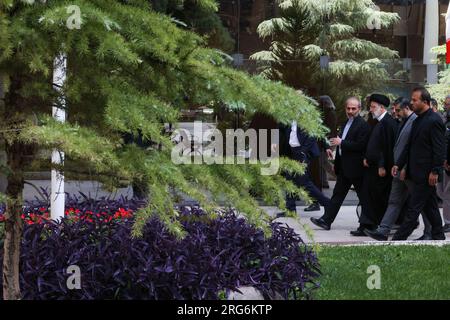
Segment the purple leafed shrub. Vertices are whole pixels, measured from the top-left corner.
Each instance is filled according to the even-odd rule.
[[[265,239],[262,231],[250,225],[232,211],[224,212],[215,220],[209,220],[200,208],[182,207],[179,216],[187,232],[187,236],[182,241],[169,234],[160,221],[154,218],[147,223],[142,238],[135,239],[130,236],[133,219],[113,220],[107,223],[89,223],[64,220],[60,223],[47,222],[25,226],[21,251],[20,281],[23,299],[217,299],[225,293],[243,286],[255,286],[268,298],[273,297],[276,291],[286,298],[312,298],[314,289],[318,287],[319,265],[315,254],[292,229],[277,223],[271,225],[273,236]],[[68,290],[67,279],[71,276],[66,272],[70,265],[79,266],[81,273],[81,289]],[[0,260],[3,256],[3,248],[0,248]]]

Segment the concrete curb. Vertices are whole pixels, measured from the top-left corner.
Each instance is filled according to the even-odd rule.
[[[226,299],[230,301],[237,300],[265,300],[263,295],[259,290],[254,287],[248,286],[244,286],[239,288],[238,289],[243,293],[240,293],[236,291],[231,291]],[[273,292],[273,297],[271,297],[271,300],[286,300],[277,292]]]
[[[407,240],[405,241],[366,241],[358,243],[354,243],[344,242],[340,243],[332,242],[334,243],[328,242],[317,243],[317,244],[327,246],[341,246],[345,247],[360,246],[434,246],[441,247],[445,246],[450,245],[450,240],[429,240],[421,241]]]

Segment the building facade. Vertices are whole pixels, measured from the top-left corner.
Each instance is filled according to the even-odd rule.
[[[383,11],[398,13],[401,19],[398,23],[389,28],[378,30],[363,30],[359,33],[358,37],[386,46],[399,52],[400,57],[396,67],[401,69],[392,71],[392,87],[398,88],[400,94],[406,92],[413,86],[420,84],[435,83],[437,79],[437,74],[439,67],[423,52],[426,46],[430,47],[445,44],[445,19],[443,15],[447,12],[448,0],[375,0],[376,5]],[[251,54],[268,48],[271,43],[260,40],[256,31],[259,24],[263,21],[278,16],[277,0],[220,0],[219,14],[224,24],[229,30],[235,41],[234,55],[237,66],[252,72],[256,70],[254,62],[248,59]],[[402,74],[402,78],[396,78],[393,74]],[[401,71],[402,68],[404,72],[393,72]]]

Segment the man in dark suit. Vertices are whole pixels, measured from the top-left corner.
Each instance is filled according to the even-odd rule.
[[[369,99],[370,105],[370,111],[376,123],[371,133],[369,138],[365,155],[364,164],[366,168],[364,175],[361,204],[362,202],[362,212],[359,221],[360,225],[357,230],[349,232],[354,236],[366,236],[364,229],[374,230],[380,223],[388,206],[388,201],[392,183],[391,169],[394,163],[394,156],[393,152],[398,124],[387,111],[391,102],[387,96],[380,94],[372,94]]]
[[[375,231],[367,230],[369,229],[364,230],[367,235],[379,241],[386,241],[394,223],[399,220],[400,215],[403,215],[402,221],[406,210],[406,204],[408,197],[408,188],[406,183],[397,176],[392,179],[391,192],[389,198],[387,209],[379,226]],[[411,108],[409,99],[403,99],[400,103],[394,104],[394,110],[397,117],[403,119],[397,132],[396,141],[393,152],[394,154],[394,163],[398,160],[404,149],[408,143],[412,125],[417,116],[412,110]]]
[[[353,184],[359,198],[361,197],[361,193],[363,174],[363,160],[370,128],[369,126],[359,114],[361,110],[361,103],[359,99],[355,97],[349,97],[346,102],[346,112],[348,120],[342,127],[340,135],[338,137],[330,139],[331,145],[337,147],[334,168],[337,178],[330,205],[325,210],[325,214],[319,218],[311,218],[311,221],[316,225],[326,230],[329,230],[337,215],[348,192]],[[331,153],[330,149],[327,153]]]
[[[413,125],[410,136],[409,142],[397,163],[392,167],[392,176],[397,175],[399,170],[405,170],[404,176],[409,180],[410,194],[407,213],[404,221],[398,230],[393,236],[393,240],[406,240],[414,229],[417,219],[422,211],[430,222],[432,239],[437,240],[444,240],[445,236],[443,230],[441,216],[439,210],[436,192],[436,186],[442,173],[445,159],[445,127],[440,117],[432,111],[430,104],[431,97],[428,91],[422,87],[413,89],[411,103],[413,110],[418,116]]]
[[[317,187],[312,181],[309,167],[311,160],[320,156],[320,151],[316,140],[308,135],[293,121],[290,126],[280,125],[280,155],[286,156],[294,160],[296,160],[306,164],[306,171],[303,175],[291,174],[286,173],[285,175],[286,179],[291,180],[296,186],[304,188],[309,194],[312,199],[325,207],[329,206],[330,200]],[[290,211],[296,211],[296,198],[287,193],[286,198],[286,208]],[[279,212],[276,217],[286,216],[284,212]]]

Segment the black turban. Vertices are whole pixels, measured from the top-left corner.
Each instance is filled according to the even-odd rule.
[[[386,108],[389,108],[390,104],[390,100],[387,96],[380,94],[372,94],[369,99],[370,102],[374,102],[378,103],[382,105]]]

